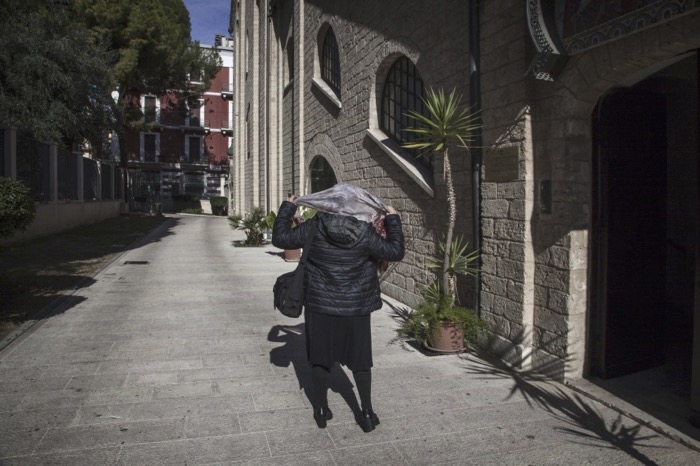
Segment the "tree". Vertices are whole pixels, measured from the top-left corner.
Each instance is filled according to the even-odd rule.
[[[221,61],[216,50],[203,50],[197,42],[191,42],[189,14],[182,0],[75,0],[75,7],[81,21],[90,29],[95,43],[102,44],[115,54],[111,65],[111,75],[114,88],[118,94],[116,98],[117,108],[115,115],[118,136],[122,141],[128,129],[145,130],[149,127],[135,99],[144,94],[162,95],[169,91],[175,91],[181,103],[186,102],[190,109],[199,106],[199,99],[221,66]],[[125,144],[120,144],[122,165],[126,168],[129,164]]]
[[[418,135],[415,141],[404,144],[404,147],[419,149],[422,155],[433,156],[437,153],[443,155],[444,176],[447,188],[448,214],[447,230],[445,239],[438,249],[443,258],[437,262],[442,266],[441,283],[442,289],[450,298],[450,306],[454,304],[456,279],[454,275],[461,269],[470,270],[470,265],[474,260],[474,253],[465,257],[466,248],[460,241],[454,242],[453,238],[457,215],[457,205],[449,149],[452,144],[468,149],[474,131],[480,127],[478,115],[474,114],[468,108],[458,112],[462,99],[453,89],[448,96],[442,89],[437,91],[429,89],[423,101],[428,112],[428,116],[415,111],[409,111],[408,116],[418,124],[405,130]]]
[[[29,132],[39,139],[56,141],[61,146],[69,148],[86,141],[95,147],[101,147],[104,128],[109,127],[112,102],[109,68],[110,55],[107,49],[94,42],[86,28],[76,20],[71,2],[56,0],[7,0],[0,3],[0,75],[0,122]]]

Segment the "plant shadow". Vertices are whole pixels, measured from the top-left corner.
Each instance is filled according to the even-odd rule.
[[[649,443],[660,436],[656,434],[645,434],[641,431],[643,426],[619,413],[611,420],[607,420],[591,401],[576,393],[567,390],[548,375],[561,372],[561,360],[534,362],[530,355],[514,359],[511,351],[496,348],[493,339],[489,339],[484,345],[476,348],[474,352],[478,359],[472,359],[469,369],[469,373],[488,379],[511,379],[513,384],[505,401],[519,395],[533,408],[537,407],[544,410],[563,422],[565,427],[555,427],[558,431],[574,436],[577,444],[617,449],[624,452],[642,464],[653,465],[658,464],[642,452],[640,448],[667,448]],[[521,333],[515,339],[515,345],[527,341],[525,334]],[[567,367],[574,359],[568,356],[564,362]],[[541,342],[545,346],[553,342]]]
[[[551,376],[562,373],[562,362],[559,358],[534,362],[530,353],[525,356],[514,356],[513,348],[530,340],[524,332],[520,332],[514,339],[511,346],[498,345],[494,336],[485,339],[480,346],[473,348],[474,358],[469,358],[468,372],[484,379],[509,379],[514,383],[504,401],[520,396],[533,408],[543,409],[565,424],[561,427],[556,427],[559,431],[575,437],[574,443],[621,450],[645,466],[658,464],[642,452],[641,448],[666,448],[650,443],[661,435],[643,433],[641,424],[618,413],[614,419],[608,421],[592,402],[577,393],[566,390]],[[396,305],[385,300],[385,304],[389,309],[389,316],[399,324],[409,317],[412,311],[409,307]],[[427,356],[435,356],[440,354],[431,352],[418,342],[406,340],[397,336],[390,343],[400,342],[409,345]],[[541,345],[545,348],[556,345],[556,340],[562,337],[554,337],[548,341],[542,341]],[[564,369],[570,365],[574,358],[569,355],[563,362]]]

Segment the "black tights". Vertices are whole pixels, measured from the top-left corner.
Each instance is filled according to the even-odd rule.
[[[312,365],[312,377],[316,392],[316,402],[319,406],[328,407],[328,402],[327,395],[330,382],[330,368],[320,365]],[[372,410],[371,395],[371,369],[365,370],[354,370],[353,375],[360,399],[362,409]]]

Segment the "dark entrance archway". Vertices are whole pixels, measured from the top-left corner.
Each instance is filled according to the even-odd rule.
[[[310,169],[311,187],[311,192],[313,193],[325,190],[337,184],[337,179],[334,171],[326,159],[321,156],[317,156],[312,160]]]
[[[593,361],[593,374],[606,378],[628,374],[661,364],[663,360],[662,333],[666,278],[665,256],[666,216],[666,102],[662,94],[641,89],[623,89],[605,96],[599,103],[594,116],[595,178],[597,196],[594,204],[596,263],[598,273],[596,292],[596,356]]]
[[[695,262],[698,253],[697,236],[700,211],[698,200],[698,62],[696,54],[647,76],[632,86],[615,90],[601,98],[592,116],[593,142],[591,266],[591,313],[588,352],[589,375],[605,379],[619,378],[620,383],[606,384],[607,388],[622,387],[623,381],[634,381],[634,389],[619,392],[638,398],[623,398],[638,405],[645,390],[639,382],[644,381],[655,391],[666,390],[689,405],[693,359],[693,328],[696,318]]]

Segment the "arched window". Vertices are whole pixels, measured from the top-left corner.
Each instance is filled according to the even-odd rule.
[[[317,156],[311,163],[311,192],[313,193],[325,190],[337,184],[337,180],[334,172],[332,168],[325,158],[321,156]]]
[[[421,99],[424,97],[424,89],[423,80],[412,62],[407,57],[402,56],[394,63],[389,71],[383,88],[380,121],[380,128],[388,136],[400,144],[412,141],[417,138],[416,134],[403,130],[410,126],[415,126],[416,122],[405,115],[412,110],[427,115],[427,112]],[[420,158],[421,162],[430,165],[429,158]]]
[[[332,29],[329,28],[325,36],[323,44],[321,62],[321,77],[331,88],[334,91],[338,98],[340,98],[340,86],[341,82],[339,53],[336,39]]]

